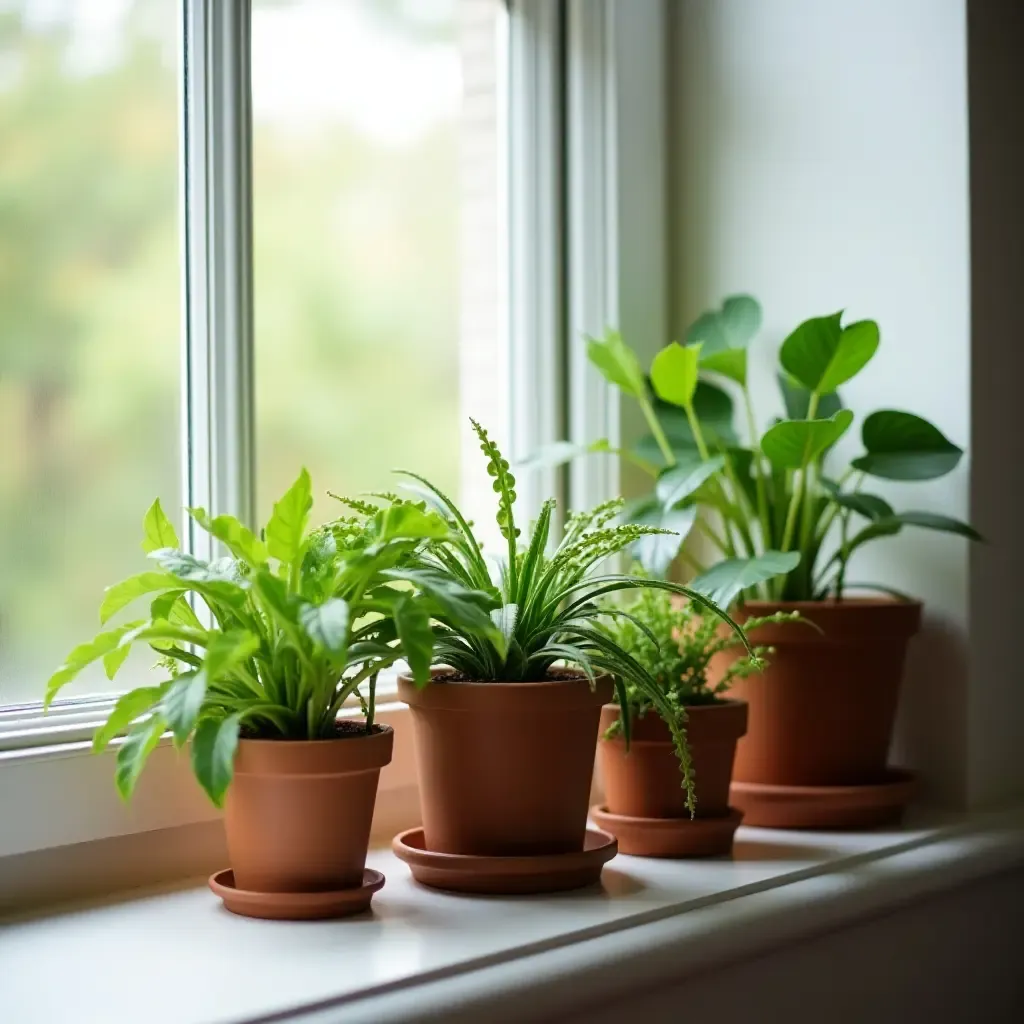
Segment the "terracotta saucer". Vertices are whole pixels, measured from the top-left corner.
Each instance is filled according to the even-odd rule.
[[[735,832],[743,818],[743,813],[732,808],[723,816],[692,819],[686,818],[676,819],[643,818],[612,814],[603,805],[595,805],[591,810],[591,817],[600,828],[616,836],[619,842],[619,852],[630,855],[663,858],[684,858],[707,857],[728,854],[731,850]]]
[[[394,854],[409,865],[414,879],[424,885],[453,892],[496,895],[545,893],[575,889],[598,882],[604,864],[616,855],[619,847],[615,838],[601,831],[587,829],[583,851],[552,855],[494,857],[439,853],[425,849],[423,828],[414,828],[399,834],[392,841]]]
[[[372,897],[385,883],[385,877],[380,871],[364,869],[362,886],[351,889],[321,892],[283,893],[262,893],[235,888],[232,869],[225,869],[210,876],[209,885],[212,891],[223,900],[225,907],[233,913],[249,917],[273,920],[305,920],[338,918],[354,915],[369,908]]]
[[[889,768],[886,779],[880,783],[856,786],[789,786],[733,782],[730,791],[730,802],[744,813],[746,825],[774,828],[834,830],[852,830],[879,827],[898,823],[916,788],[914,774],[902,769]]]

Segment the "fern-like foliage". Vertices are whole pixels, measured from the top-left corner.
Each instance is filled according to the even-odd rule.
[[[692,810],[693,784],[683,725],[653,675],[601,625],[604,620],[630,616],[623,610],[610,611],[600,602],[609,595],[626,590],[658,590],[687,597],[711,617],[726,621],[754,658],[743,632],[721,608],[699,593],[675,583],[620,573],[601,572],[600,565],[644,536],[667,532],[647,525],[614,523],[622,507],[621,501],[606,502],[590,511],[571,516],[559,544],[551,539],[555,500],[545,502],[525,546],[516,543],[521,534],[514,517],[515,481],[498,448],[480,425],[473,421],[499,499],[496,520],[509,549],[493,577],[482,547],[468,522],[451,499],[423,477],[400,470],[415,492],[448,521],[449,539],[416,552],[403,574],[434,600],[434,661],[473,681],[543,682],[557,663],[578,667],[593,685],[599,673],[610,673],[616,680],[628,740],[629,689],[643,693],[671,725]],[[445,594],[452,586],[490,591],[494,603],[486,627],[466,616],[458,602],[446,601]]]
[[[713,704],[722,700],[734,680],[761,670],[773,651],[769,646],[756,646],[753,658],[748,654],[734,660],[714,685],[709,680],[709,665],[714,656],[739,644],[738,637],[721,632],[717,617],[707,615],[691,602],[680,601],[665,591],[641,590],[626,601],[608,600],[604,607],[611,617],[604,627],[620,646],[642,665],[656,682],[680,723],[686,721],[686,707]],[[645,691],[629,683],[625,689],[633,715],[642,716],[653,709],[660,714]],[[748,631],[770,623],[806,623],[798,612],[779,612],[768,616],[749,618],[744,625]],[[609,735],[614,735],[622,729],[617,721],[610,727]]]

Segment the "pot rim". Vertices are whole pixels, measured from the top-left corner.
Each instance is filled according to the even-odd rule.
[[[853,596],[840,599],[830,598],[819,600],[778,601],[757,599],[744,601],[742,608],[755,608],[760,611],[801,611],[826,608],[832,610],[862,610],[886,608],[898,608],[903,610],[920,609],[924,606],[923,600],[916,598],[905,600],[887,596],[872,597],[868,596]]]
[[[456,681],[447,685],[442,681],[433,681],[419,688],[408,673],[400,673],[398,679],[399,699],[412,707],[465,711],[482,710],[500,704],[503,710],[512,711],[521,710],[536,714],[538,701],[542,703],[545,710],[598,707],[604,704],[611,698],[614,688],[613,677],[607,673],[597,675],[593,687],[581,670],[576,677],[533,682],[521,681]],[[431,670],[434,677],[453,670],[441,668]]]
[[[693,739],[692,730],[701,729],[705,738],[720,737],[724,739],[734,739],[746,734],[749,718],[749,701],[737,698],[728,698],[714,705],[697,705],[685,706],[688,718],[685,730],[689,738]],[[672,739],[667,727],[657,711],[651,708],[640,721],[634,718],[631,744],[672,744]],[[602,723],[601,742],[624,743],[624,737],[620,734],[607,741],[603,734],[605,729],[620,717],[620,707],[615,701],[602,706]],[[652,730],[659,734],[664,729],[664,735],[641,735]]]
[[[235,756],[234,775],[248,775],[310,777],[344,775],[378,770],[391,761],[394,741],[394,730],[390,725],[375,723],[378,731],[368,734],[310,740],[240,738]]]

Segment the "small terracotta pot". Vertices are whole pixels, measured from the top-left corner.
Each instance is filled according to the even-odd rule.
[[[602,675],[593,691],[585,677],[564,677],[542,682],[446,682],[443,669],[429,685],[419,690],[407,675],[399,678],[399,696],[412,710],[426,849],[434,852],[483,856],[532,856],[583,851],[601,707],[613,694],[612,678]]]
[[[678,760],[668,728],[653,710],[633,720],[629,753],[621,734],[610,740],[603,738],[605,730],[620,718],[618,704],[609,704],[602,708],[598,761],[604,788],[606,809],[612,814],[647,819],[689,818]],[[696,793],[696,817],[701,818],[719,817],[728,813],[730,784],[737,742],[747,728],[747,704],[741,701],[729,700],[714,704],[688,707],[686,733],[693,761]]]
[[[887,764],[908,640],[920,628],[921,603],[857,598],[822,602],[747,602],[737,615],[738,622],[779,611],[797,611],[817,625],[822,632],[797,622],[760,627],[750,634],[751,642],[775,648],[765,672],[733,682],[730,695],[749,702],[749,728],[737,751],[733,777],[738,782],[792,786],[852,786],[881,783],[887,779]],[[714,679],[741,652],[734,649],[717,656],[710,672]]]
[[[225,819],[228,849],[237,889],[265,893],[329,892],[362,886],[380,769],[391,761],[394,733],[388,725],[371,734],[317,741],[264,740],[240,739],[235,760],[234,776],[226,796]]]

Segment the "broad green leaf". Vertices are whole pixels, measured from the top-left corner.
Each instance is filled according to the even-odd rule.
[[[182,580],[201,583],[227,583],[243,589],[248,585],[240,571],[237,562],[230,558],[222,558],[209,563],[176,549],[158,549],[150,552],[149,557],[158,563],[163,569]]]
[[[342,653],[347,645],[349,622],[349,606],[342,598],[332,597],[320,604],[311,604],[305,603],[299,606],[298,621],[306,633],[315,644],[333,653]]]
[[[180,544],[174,527],[164,512],[158,498],[153,503],[148,510],[144,518],[144,537],[142,543],[143,551],[147,553],[162,548],[178,548]]]
[[[183,745],[195,726],[207,689],[207,677],[204,670],[184,673],[173,680],[165,695],[161,705],[161,712],[173,734],[177,747]]]
[[[265,529],[267,547],[271,556],[288,565],[297,561],[302,552],[303,540],[313,502],[311,480],[308,472],[304,467],[295,482],[274,506],[272,515]]]
[[[210,683],[215,683],[252,656],[260,648],[260,639],[256,634],[243,630],[232,630],[227,632],[215,633],[208,644],[204,660],[204,671]]]
[[[651,380],[654,391],[660,399],[683,408],[691,408],[693,402],[698,380],[698,369],[702,348],[701,344],[684,347],[674,341],[656,354],[651,366]]]
[[[726,298],[721,313],[721,318],[730,346],[734,348],[746,348],[760,329],[762,321],[762,310],[756,299],[748,295],[737,295]]]
[[[704,352],[717,352],[722,351],[730,347],[729,339],[726,330],[720,311],[712,310],[701,315],[690,325],[685,334],[685,343],[686,347],[701,345]]]
[[[204,629],[203,625],[196,615],[183,592],[168,592],[154,599],[150,606],[150,615],[153,620],[158,621],[163,620],[174,624],[196,629]]]
[[[163,684],[159,686],[138,688],[123,695],[118,699],[106,721],[94,734],[92,748],[94,752],[100,752],[107,747],[111,740],[118,735],[161,700],[169,684]]]
[[[130,654],[132,648],[120,646],[104,655],[102,659],[105,673],[108,680],[113,681]]]
[[[289,594],[287,584],[266,569],[261,569],[253,577],[254,587],[270,612],[280,624],[298,630],[298,601]]]
[[[122,799],[127,800],[131,797],[140,774],[151,752],[157,746],[167,724],[160,715],[155,715],[133,727],[118,750],[115,771],[115,782]]]
[[[136,642],[171,641],[182,644],[194,644],[205,647],[210,641],[210,635],[207,631],[194,629],[165,622],[146,622],[124,633],[119,642],[124,647]]]
[[[403,596],[394,603],[392,613],[400,641],[402,654],[407,662],[414,679],[419,685],[429,682],[433,653],[434,637],[430,622],[430,618],[420,603],[414,598]]]
[[[761,448],[766,457],[777,467],[795,470],[804,469],[844,434],[853,421],[853,413],[849,410],[841,410],[829,419],[808,421],[790,420],[779,422],[769,429],[761,440]]]
[[[137,574],[107,588],[99,612],[101,625],[105,624],[116,613],[142,595],[172,589],[177,593],[181,593],[182,588],[175,577],[165,572],[150,571]]]
[[[975,541],[983,541],[982,536],[970,525],[954,518],[926,511],[909,511],[896,514],[893,519],[902,525],[911,526],[943,532],[953,533]]]
[[[703,355],[700,361],[700,368],[704,370],[719,373],[735,381],[741,385],[745,385],[747,377],[747,349],[724,349],[717,352],[713,352]]]
[[[897,480],[926,480],[941,477],[956,467],[962,455],[962,450],[950,441],[933,425],[925,419],[909,413],[891,410],[874,412],[866,418],[862,428],[862,438],[867,454],[855,459],[852,464],[857,469],[874,476]]]
[[[787,418],[797,420],[808,418],[811,392],[781,371],[777,377],[785,405]],[[838,393],[832,392],[820,396],[815,419],[829,419],[844,407]]]
[[[192,740],[192,766],[197,779],[213,803],[218,807],[222,806],[225,793],[233,775],[233,764],[239,736],[241,716],[238,712],[222,719],[207,717],[200,719]]]
[[[617,452],[607,438],[601,438],[587,445],[582,445],[567,441],[558,441],[541,447],[530,456],[515,465],[516,471],[536,470],[550,468],[567,463],[578,457],[593,453],[613,453]]]
[[[667,508],[658,500],[652,499],[635,506],[627,516],[629,522],[658,527],[672,532],[668,534],[652,535],[639,538],[632,547],[633,554],[647,572],[657,577],[664,576],[696,520],[697,508],[691,507],[680,509]]]
[[[375,517],[375,533],[378,543],[384,543],[401,539],[445,539],[451,531],[446,521],[437,512],[429,512],[409,504],[390,505],[380,510]]]
[[[823,395],[836,391],[838,387],[856,375],[872,358],[879,344],[878,325],[872,321],[861,321],[842,328],[840,313],[829,316],[810,319],[795,329],[783,343],[780,353],[780,362],[789,375],[810,391]]]
[[[467,628],[480,630],[486,633],[497,646],[502,640],[500,631],[494,626],[489,613],[499,602],[493,594],[464,587],[448,576],[436,571],[402,569],[382,571],[381,576],[387,579],[410,581],[432,601],[438,611],[435,617],[447,619],[454,623],[464,624]]]
[[[705,380],[700,380],[694,393],[693,409],[707,443],[713,447],[729,447],[738,443],[733,424],[734,405],[731,396],[722,388]],[[656,398],[652,404],[659,423],[677,460],[682,461],[696,452],[696,442],[686,413],[679,407]],[[646,435],[631,448],[631,454],[657,467],[665,467],[665,459],[653,435]]]
[[[717,456],[704,461],[698,455],[679,462],[675,467],[664,470],[659,477],[656,486],[657,497],[665,507],[671,508],[692,494],[707,480],[720,470],[724,465],[725,460],[723,456]]]
[[[623,340],[619,332],[610,330],[601,338],[587,338],[587,357],[609,383],[614,385],[627,394],[638,399],[645,395],[645,384],[643,372],[635,354]]]
[[[730,559],[722,561],[690,582],[690,587],[707,597],[722,608],[727,608],[745,590],[762,582],[790,572],[800,563],[800,552],[784,552],[769,550],[759,556],[746,559]]]
[[[71,681],[88,665],[100,659],[118,647],[124,637],[138,628],[142,623],[135,621],[101,633],[91,640],[78,646],[72,650],[64,662],[51,677],[47,684],[44,702],[44,708],[48,706],[61,688]]]
[[[870,520],[875,521],[894,516],[894,511],[887,501],[877,495],[859,492],[842,492],[835,482],[827,478],[820,478],[820,484],[832,501],[844,508],[850,509]]]
[[[240,559],[255,567],[266,563],[268,555],[267,545],[233,515],[220,515],[211,519],[204,508],[188,508],[189,513],[200,526],[214,537],[222,542],[236,559]]]

